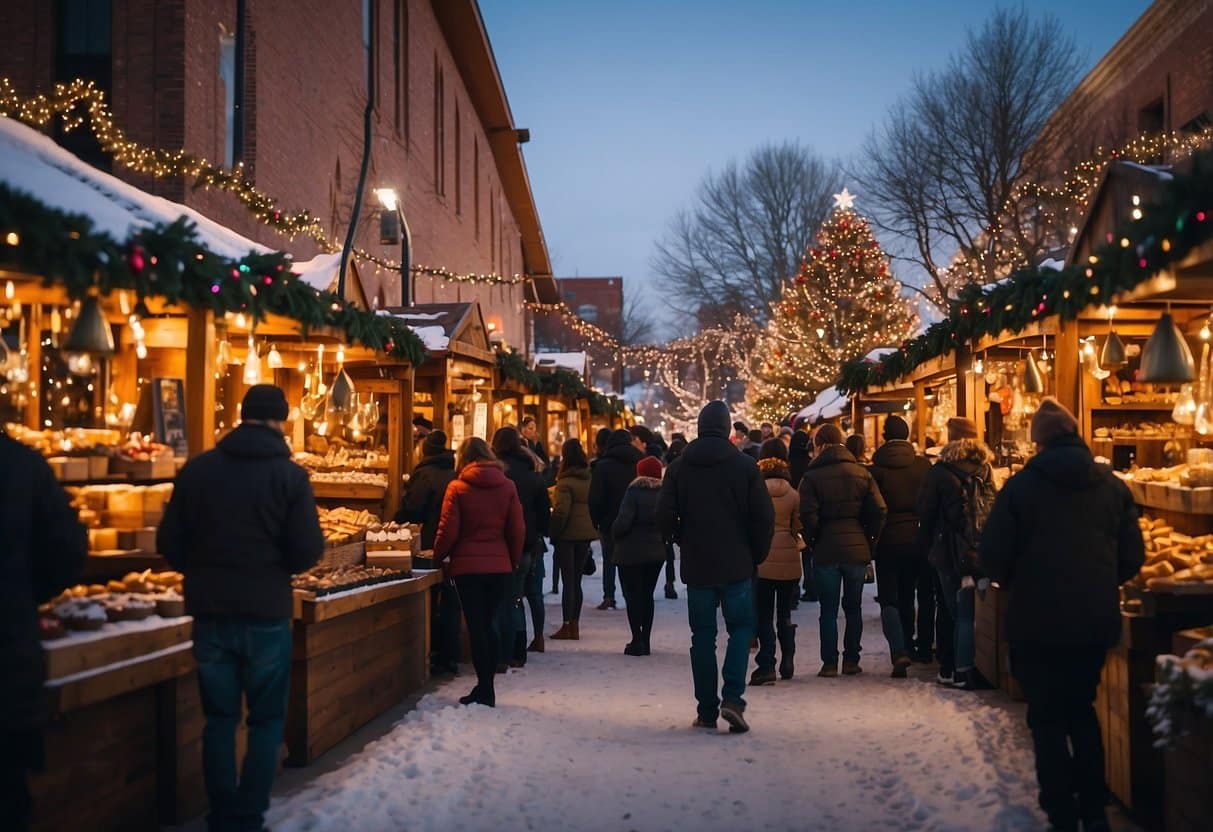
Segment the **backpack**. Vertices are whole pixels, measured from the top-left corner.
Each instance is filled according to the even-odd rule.
[[[960,575],[979,576],[981,569],[979,552],[981,532],[993,506],[996,495],[996,488],[988,467],[968,475],[960,474],[961,507],[964,520],[961,528],[951,530],[951,552],[953,568]]]

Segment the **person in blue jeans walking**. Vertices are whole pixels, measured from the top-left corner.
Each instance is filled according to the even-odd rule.
[[[692,633],[690,656],[698,712],[693,726],[716,730],[718,717],[724,718],[733,734],[748,731],[744,696],[749,647],[755,632],[753,581],[757,568],[768,556],[774,529],[774,507],[754,458],[740,452],[729,440],[731,421],[727,404],[713,400],[698,415],[698,436],[667,469],[658,498],[658,523],[663,536],[680,545],[682,578],[687,587],[689,622]],[[729,638],[723,666],[717,666],[716,644],[718,632],[717,607],[722,611]]]
[[[292,575],[316,565],[325,545],[307,472],[293,462],[282,431],[289,409],[282,390],[272,385],[251,386],[242,403],[242,423],[211,450],[192,459],[180,472],[157,534],[157,547],[173,567],[184,573],[186,609],[194,617],[193,640],[205,724],[202,741],[203,767],[210,807],[207,821],[209,830],[261,830],[276,770],[286,714],[292,646]],[[241,718],[242,702],[247,706],[248,747],[239,773],[236,767],[236,729]]]
[[[813,435],[815,454],[800,483],[800,508],[805,542],[812,550],[814,578],[820,605],[821,677],[832,678],[838,675],[838,637],[837,620],[840,596],[845,619],[842,674],[859,675],[862,631],[862,595],[867,565],[883,527],[887,512],[886,505],[873,477],[844,446],[842,432],[835,424],[824,424]]]
[[[941,624],[938,635],[940,669],[938,683],[972,690],[975,686],[975,648],[974,625],[976,583],[984,581],[977,558],[958,551],[958,542],[970,527],[980,530],[982,518],[973,517],[981,507],[966,498],[966,493],[981,497],[977,502],[989,506],[993,501],[994,489],[991,462],[993,455],[989,448],[977,438],[977,427],[973,420],[954,416],[947,423],[948,441],[924,483],[917,507],[920,546],[927,550],[930,563],[937,571]],[[951,618],[951,629],[941,625]]]

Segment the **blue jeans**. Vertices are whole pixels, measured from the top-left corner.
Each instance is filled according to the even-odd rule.
[[[862,564],[850,564],[838,566],[820,566],[815,563],[813,567],[814,583],[819,597],[821,658],[824,665],[838,665],[838,616],[840,596],[845,619],[843,662],[859,662],[863,626],[862,617],[862,596],[866,571],[866,566]]]
[[[199,616],[193,623],[193,645],[205,722],[203,737],[203,766],[210,807],[207,827],[212,830],[258,830],[263,828],[263,816],[268,806],[283,736],[288,697],[292,647],[292,635],[290,619],[261,619],[244,616]],[[238,778],[236,767],[236,729],[241,717],[242,696],[247,706],[247,749]]]
[[[689,622],[692,633],[690,656],[699,717],[711,722],[717,718],[721,701],[738,703],[744,710],[745,674],[748,662],[749,646],[755,633],[755,616],[752,579],[746,579],[721,587],[687,587]],[[718,630],[716,608],[722,609],[728,635],[728,642],[723,667],[717,666],[716,643]],[[717,693],[718,670],[723,679],[723,687],[718,698]]]
[[[604,530],[601,534],[601,545],[603,557],[602,582],[604,600],[614,601],[616,597],[616,566],[613,559],[614,542],[612,536]]]
[[[974,631],[975,609],[975,588],[961,588],[961,577],[957,575],[940,573],[940,582],[942,589],[942,600],[953,620],[954,643],[954,670],[959,671],[971,670],[975,665],[975,636]]]

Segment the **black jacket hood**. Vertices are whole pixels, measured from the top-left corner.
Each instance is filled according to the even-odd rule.
[[[453,471],[455,466],[455,455],[453,451],[445,450],[437,454],[423,457],[417,464],[416,468],[431,467]]]
[[[1079,436],[1063,436],[1053,441],[1027,463],[1027,468],[1058,484],[1077,489],[1084,489],[1094,486],[1103,476],[1105,468],[1095,462],[1092,453]]]
[[[809,464],[809,469],[818,468],[848,462],[854,464],[859,464],[853,454],[841,445],[830,445],[819,452]]]
[[[872,458],[872,464],[892,469],[906,468],[912,465],[917,455],[912,445],[907,440],[888,440],[875,451]]]
[[[644,453],[630,444],[630,440],[622,444],[611,443],[604,454],[604,458],[614,459],[624,463],[633,465],[643,458]]]
[[[710,402],[703,407],[698,415],[697,422],[698,435],[700,438],[711,437],[727,438],[730,434],[732,428],[728,406],[722,401],[716,400]]]
[[[290,457],[290,450],[282,434],[269,426],[247,423],[242,423],[216,444],[217,448],[226,454],[237,457],[257,458]]]
[[[724,436],[702,435],[690,443],[680,458],[687,464],[698,467],[716,465],[741,452]]]

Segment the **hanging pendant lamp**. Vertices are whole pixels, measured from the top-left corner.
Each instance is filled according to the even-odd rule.
[[[1044,381],[1034,356],[1030,351],[1025,362],[1025,366],[1023,378],[1023,385],[1025,392],[1039,394],[1044,392]]]
[[[97,296],[91,295],[83,300],[78,314],[71,327],[66,338],[61,347],[62,352],[71,355],[86,355],[100,357],[107,357],[114,354],[115,348],[112,331],[101,310]]]
[[[1123,366],[1127,360],[1125,346],[1122,340],[1114,330],[1110,330],[1106,338],[1100,353],[1099,362],[1100,367],[1107,370],[1116,370]]]
[[[349,411],[355,390],[353,380],[341,366],[328,391],[329,399],[329,411],[335,413],[345,413]]]
[[[1182,334],[1174,322],[1169,305],[1167,310],[1160,318],[1154,330],[1143,349],[1139,380],[1148,383],[1180,383],[1193,381],[1196,377],[1196,370],[1194,358]]]

